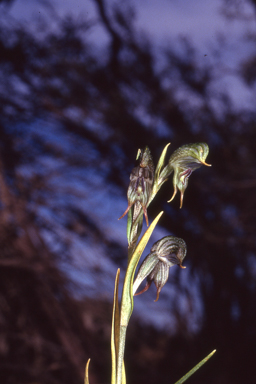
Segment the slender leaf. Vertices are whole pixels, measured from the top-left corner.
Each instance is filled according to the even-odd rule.
[[[163,213],[163,211],[158,214],[158,215],[151,224],[141,239],[135,250],[134,254],[133,254],[128,266],[125,278],[124,284],[121,304],[120,323],[121,326],[127,326],[130,317],[132,313],[133,307],[133,283],[135,271],[141,256],[147,244],[154,229]]]
[[[116,384],[121,384],[123,379],[123,363],[125,344],[127,326],[131,315],[133,310],[133,290],[132,290],[135,271],[140,258],[147,244],[154,229],[163,213],[161,211],[151,224],[141,239],[134,252],[128,265],[124,282],[121,304],[120,319],[120,326],[119,341],[118,352],[117,365]]]
[[[210,354],[201,361],[185,375],[179,380],[174,384],[181,384],[183,383],[193,374],[203,365],[211,358],[216,351],[217,350],[213,350]]]
[[[118,287],[119,283],[120,269],[118,269],[117,272],[115,282],[114,294],[113,303],[112,319],[111,338],[111,349],[112,367],[111,384],[115,384],[116,382],[116,361],[118,353],[119,328],[120,324],[119,312],[118,299]]]

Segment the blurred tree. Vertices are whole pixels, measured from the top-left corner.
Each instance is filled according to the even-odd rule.
[[[209,162],[213,164],[212,169],[202,170],[193,175],[180,212],[176,198],[172,205],[162,204],[166,214],[161,224],[187,241],[189,256],[186,261],[191,275],[197,279],[203,308],[203,318],[195,333],[189,332],[188,321],[194,304],[189,287],[183,289],[177,273],[171,280],[187,297],[185,312],[181,310],[180,294],[170,305],[170,311],[176,314],[178,327],[174,336],[166,336],[145,326],[136,328],[127,350],[129,380],[151,383],[161,379],[164,384],[180,376],[212,348],[218,348],[218,358],[190,382],[237,383],[255,378],[256,370],[253,359],[256,342],[255,326],[256,314],[254,300],[256,289],[255,218],[255,111],[243,108],[235,109],[229,94],[216,86],[224,75],[199,54],[186,39],[180,41],[179,51],[169,46],[158,57],[154,53],[154,48],[146,38],[138,35],[134,27],[132,10],[121,6],[107,6],[103,0],[95,0],[101,23],[109,37],[110,44],[98,53],[88,38],[93,23],[54,18],[59,27],[50,32],[46,21],[34,35],[24,27],[1,20],[0,33],[0,114],[1,118],[0,135],[1,252],[0,265],[1,276],[0,317],[2,331],[0,343],[1,368],[6,383],[26,383],[34,381],[45,383],[79,382],[88,353],[94,358],[98,371],[92,382],[101,382],[108,368],[97,354],[97,347],[103,348],[106,357],[108,345],[104,337],[101,345],[85,328],[81,307],[70,294],[67,282],[58,268],[60,260],[72,258],[72,239],[102,244],[106,253],[116,262],[126,258],[123,247],[103,233],[95,215],[85,213],[79,199],[89,198],[81,194],[80,183],[91,183],[91,191],[96,194],[100,188],[110,188],[114,194],[126,194],[129,175],[137,149],[149,145],[156,159],[163,146],[171,139],[173,150],[185,143],[206,141],[210,147]],[[253,59],[242,64],[241,73],[250,85],[254,85]],[[171,182],[162,193],[163,202],[172,196]],[[100,175],[101,181],[96,191],[92,175]],[[149,212],[153,216],[161,209],[155,202]],[[60,177],[76,181],[67,185]],[[105,268],[99,263],[94,273]],[[122,212],[115,212],[118,218]]]
[[[12,4],[14,0],[0,0],[0,3],[3,3],[5,5],[11,5]]]

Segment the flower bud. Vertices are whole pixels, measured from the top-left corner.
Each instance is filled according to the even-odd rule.
[[[206,163],[205,160],[209,152],[209,146],[205,143],[196,143],[192,144],[185,145],[177,149],[172,155],[169,160],[168,166],[174,170],[173,183],[174,188],[174,192],[172,198],[168,202],[173,201],[178,189],[181,193],[180,202],[180,209],[182,206],[184,193],[186,189],[188,184],[188,180],[193,171],[202,166],[202,165],[211,166],[211,165]]]
[[[124,217],[135,202],[139,202],[143,210],[147,225],[148,225],[147,206],[148,202],[149,202],[152,190],[154,178],[154,167],[151,154],[149,148],[145,147],[144,151],[140,154],[140,164],[132,170],[130,177],[130,183],[128,189],[127,195],[128,201],[128,207],[124,213],[119,219]]]
[[[182,262],[186,255],[186,243],[182,239],[172,236],[166,236],[160,240],[155,243],[152,247],[150,252],[147,256],[142,263],[140,267],[136,278],[134,282],[133,289],[134,295],[138,295],[148,290],[148,289],[154,280],[157,290],[157,297],[155,301],[157,301],[161,290],[166,283],[168,279],[169,273],[169,268],[177,264],[183,269]],[[147,283],[144,289],[138,293],[136,293],[138,288],[141,283],[147,277]]]

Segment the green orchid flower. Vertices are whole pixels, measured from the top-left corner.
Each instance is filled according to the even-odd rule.
[[[178,238],[173,236],[166,236],[160,240],[155,243],[152,247],[150,252],[147,256],[142,263],[140,267],[136,278],[134,282],[133,289],[133,294],[138,295],[148,290],[154,280],[157,290],[157,296],[155,301],[159,300],[159,295],[161,290],[168,280],[170,266],[178,265],[182,268],[187,268],[181,265],[186,255],[186,244],[183,239]],[[138,288],[141,283],[147,277],[147,283],[144,289],[136,294]]]
[[[188,180],[193,171],[199,168],[203,165],[208,166],[212,166],[205,162],[207,156],[209,152],[209,146],[205,143],[196,143],[192,144],[189,144],[182,146],[175,151],[172,155],[169,160],[168,167],[170,171],[174,171],[173,181],[174,191],[173,195],[168,202],[171,202],[174,198],[178,190],[179,190],[181,194],[180,199],[180,208],[182,208],[184,193],[188,185]]]

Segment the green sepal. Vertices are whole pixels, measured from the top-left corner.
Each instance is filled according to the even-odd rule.
[[[171,156],[169,160],[169,164],[170,164],[174,167],[181,167],[185,169],[188,168],[195,169],[202,165],[204,165],[211,166],[205,162],[206,158],[207,157],[209,152],[209,148],[207,144],[205,143],[193,143],[191,144],[186,144],[180,147],[176,150],[174,152]]]
[[[127,222],[127,237],[128,243],[129,245],[131,241],[130,238],[131,234],[132,222],[133,211],[133,207],[128,211]]]
[[[155,175],[152,194],[154,196],[158,191],[161,186],[166,179],[166,178],[164,179],[161,174],[162,169],[164,166],[165,159],[167,150],[169,146],[172,143],[168,143],[165,147],[160,157],[155,171]]]
[[[138,288],[144,279],[148,277],[149,274],[153,271],[155,267],[159,262],[159,260],[156,254],[154,253],[150,253],[146,258],[141,265],[133,285],[133,294],[135,294]]]
[[[138,149],[136,157],[136,159],[137,161],[140,157],[142,153],[142,150],[140,149]]]

